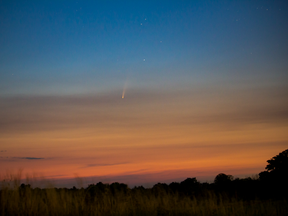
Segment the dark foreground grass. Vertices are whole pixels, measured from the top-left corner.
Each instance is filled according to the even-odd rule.
[[[178,193],[169,193],[165,191],[161,191],[156,194],[151,190],[146,189],[131,189],[112,191],[106,187],[101,191],[93,191],[86,189],[64,189],[50,188],[42,189],[25,186],[19,187],[19,180],[15,179],[9,183],[2,182],[0,197],[0,215],[40,215],[44,216],[53,215],[85,215],[102,215],[106,216],[113,215],[135,215],[139,216],[144,215],[150,216],[163,215],[185,215],[208,216],[217,215],[241,216],[245,215],[250,216],[270,215],[281,216],[288,215],[288,203],[286,199],[274,200],[259,200],[255,199],[246,201],[229,197],[209,191],[206,193],[205,197],[195,197],[179,195]]]

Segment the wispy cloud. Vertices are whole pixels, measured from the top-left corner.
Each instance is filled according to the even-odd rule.
[[[46,158],[44,158],[30,157],[29,157],[15,157],[19,159],[32,160],[41,160]]]
[[[68,175],[48,175],[43,177],[47,178],[54,178],[65,177]]]
[[[288,115],[287,108],[288,110],[287,95],[287,87],[271,87],[267,86],[250,89],[223,89],[215,87],[208,88],[187,88],[179,90],[173,90],[169,89],[161,90],[147,90],[131,89],[131,93],[124,99],[121,98],[121,90],[114,92],[105,92],[101,94],[70,96],[42,96],[4,97],[0,98],[1,109],[0,110],[0,133],[13,133],[68,129],[85,127],[86,128],[112,128],[123,127],[127,128],[144,127],[154,127],[170,125],[193,125],[214,124],[227,125],[234,128],[256,123],[287,123]]]
[[[12,161],[27,160],[34,161],[38,160],[42,160],[51,159],[49,158],[33,157],[11,157],[7,156],[9,157],[0,157],[1,159],[7,161],[11,161],[12,163]]]
[[[108,166],[115,166],[124,164],[128,164],[130,162],[122,162],[118,163],[101,163],[89,164],[84,167],[81,168],[93,167]]]

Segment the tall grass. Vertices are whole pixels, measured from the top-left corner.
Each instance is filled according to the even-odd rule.
[[[112,191],[107,187],[102,191],[93,191],[86,189],[59,189],[50,187],[45,189],[33,188],[26,185],[20,185],[20,179],[21,175],[18,173],[1,182],[0,201],[0,215],[41,215],[45,216],[56,215],[112,215],[147,215],[151,216],[162,215],[185,215],[208,216],[227,215],[231,216],[254,215],[277,215],[281,216],[288,215],[288,202],[285,200],[276,201],[268,200],[263,201],[257,200],[244,201],[219,195],[212,192],[207,192],[207,196],[200,198],[185,196],[181,196],[176,193],[170,193],[162,191],[158,194],[153,193],[152,190],[129,189],[125,190]]]

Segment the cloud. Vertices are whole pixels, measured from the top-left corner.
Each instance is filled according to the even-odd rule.
[[[128,162],[122,162],[118,163],[103,163],[89,164],[86,166],[81,168],[93,167],[108,166],[115,166],[124,164],[128,164]]]
[[[18,157],[18,159],[22,159],[31,160],[41,160],[46,158],[42,158],[30,157]]]
[[[25,160],[32,160],[30,161],[39,160],[45,160],[49,158],[32,157],[0,157],[2,160],[9,161],[14,162],[12,161]]]
[[[43,177],[48,178],[54,178],[65,177],[68,175],[46,175]]]
[[[161,93],[152,94],[151,91],[143,92],[134,90],[134,93],[126,97],[125,102],[117,92],[108,92],[101,94],[70,96],[26,96],[4,97],[0,98],[0,133],[15,132],[19,133],[23,132],[55,130],[71,128],[88,127],[94,126],[101,123],[101,126],[109,125],[119,122],[134,122],[139,119],[135,112],[140,109],[134,110],[135,104],[150,103],[156,100]]]
[[[168,89],[152,89],[148,90],[138,89],[131,89],[124,99],[121,99],[122,89],[96,94],[69,96],[20,96],[0,98],[0,134],[42,131],[58,131],[62,129],[70,129],[87,128],[100,129],[107,128],[111,129],[116,128],[131,128],[129,129],[153,128],[170,126],[214,124],[225,125],[234,128],[256,123],[287,123],[288,115],[287,87],[261,87],[237,89],[227,89],[219,87],[194,88]]]

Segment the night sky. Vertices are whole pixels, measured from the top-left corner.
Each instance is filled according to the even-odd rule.
[[[0,179],[20,169],[27,175],[38,175],[62,185],[76,184],[75,177],[81,177],[85,184],[116,181],[134,185],[149,185],[159,182],[181,181],[188,177],[195,177],[199,180],[211,182],[218,173],[230,174],[236,177],[247,177],[257,174],[265,169],[266,161],[288,147],[288,1],[269,1],[265,0],[245,1],[70,1],[24,1],[2,0],[0,4]]]

